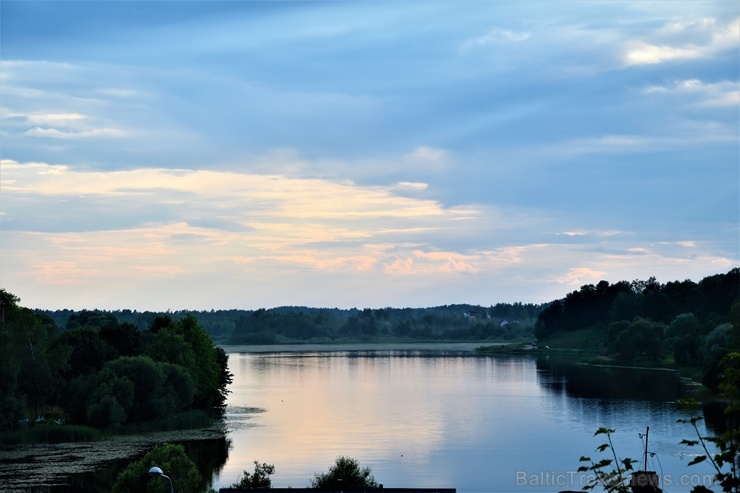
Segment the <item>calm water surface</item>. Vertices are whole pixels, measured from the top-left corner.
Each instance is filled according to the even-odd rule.
[[[354,457],[364,466],[370,466],[377,481],[388,487],[454,487],[460,492],[504,492],[581,490],[583,478],[575,473],[581,456],[602,457],[595,449],[603,440],[592,435],[600,425],[617,429],[614,440],[619,457],[643,458],[645,428],[650,426],[648,468],[663,474],[666,493],[689,491],[692,481],[707,484],[708,469],[687,465],[694,450],[678,444],[682,438],[694,438],[688,425],[676,423],[675,401],[683,392],[678,378],[672,372],[578,367],[544,357],[477,357],[463,352],[381,351],[230,353],[230,367],[234,375],[227,415],[231,448],[227,462],[212,484],[215,488],[231,486],[245,470],[252,471],[255,460],[276,465],[273,487],[306,487],[316,472],[325,472],[339,454]]]

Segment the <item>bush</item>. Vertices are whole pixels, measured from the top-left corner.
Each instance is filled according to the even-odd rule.
[[[118,476],[113,487],[113,493],[147,492],[152,493],[166,493],[170,491],[169,481],[165,478],[149,475],[149,470],[154,466],[159,466],[173,482],[175,491],[179,493],[198,493],[201,476],[194,462],[188,458],[182,445],[163,444],[156,447],[150,451],[141,459],[128,465]]]
[[[315,478],[311,482],[311,488],[330,489],[338,491],[347,490],[357,490],[377,488],[380,487],[372,475],[369,467],[361,468],[357,460],[349,457],[341,456],[336,459],[335,464],[325,473],[315,475]]]
[[[267,489],[272,487],[271,480],[269,476],[275,473],[275,469],[274,465],[269,465],[265,463],[261,464],[257,461],[254,461],[255,466],[254,473],[251,474],[245,470],[243,475],[236,483],[232,484],[231,488],[244,489]]]

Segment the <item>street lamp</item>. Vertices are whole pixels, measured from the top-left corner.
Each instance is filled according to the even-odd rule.
[[[169,481],[170,485],[170,489],[171,493],[174,493],[174,488],[173,483],[170,477],[169,477],[163,473],[162,469],[156,466],[154,466],[149,470],[149,474],[153,476],[159,476],[165,478]]]

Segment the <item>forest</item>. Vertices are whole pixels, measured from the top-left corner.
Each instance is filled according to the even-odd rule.
[[[708,277],[696,282],[688,280],[662,284],[655,280],[590,284],[546,304],[449,305],[430,308],[343,309],[287,307],[269,309],[154,312],[87,310],[47,310],[23,308],[15,295],[0,289],[0,432],[21,428],[33,422],[53,420],[109,433],[130,430],[143,423],[176,422],[178,417],[218,417],[223,411],[231,377],[226,352],[215,344],[247,345],[293,343],[448,341],[551,341],[562,335],[590,332],[596,342],[588,348],[621,361],[698,369],[704,384],[716,392],[721,373],[719,363],[727,353],[740,350],[740,268]]]
[[[470,341],[530,339],[534,337],[534,326],[543,305],[515,303],[499,303],[488,307],[464,304],[425,308],[340,309],[336,308],[283,307],[253,310],[237,310],[183,311],[158,313],[127,310],[112,311],[92,310],[75,311],[69,310],[35,310],[40,314],[54,321],[57,326],[66,330],[83,326],[98,327],[112,323],[128,323],[141,330],[149,328],[157,317],[167,316],[175,320],[188,316],[193,316],[217,343],[229,345],[257,345],[291,343],[371,342],[404,341]]]
[[[120,323],[113,317],[99,317],[88,323],[88,313],[77,315],[75,324],[60,329],[51,318],[19,305],[19,298],[4,290],[0,291],[0,433],[37,424],[63,424],[75,426],[55,427],[34,427],[39,432],[93,434],[95,430],[108,433],[136,430],[143,423],[170,422],[170,426],[188,421],[202,424],[222,415],[231,378],[226,353],[216,346],[194,317],[184,316],[176,321],[166,316],[156,316],[145,331],[125,322]],[[63,438],[44,436],[44,441],[58,441]]]
[[[735,268],[724,274],[719,274],[706,277],[697,283],[689,280],[659,283],[653,276],[646,281],[619,282],[612,285],[603,280],[596,285],[586,285],[547,305],[541,312],[535,325],[535,334],[539,341],[565,334],[588,330],[601,336],[599,345],[590,349],[601,350],[621,361],[660,362],[679,368],[700,368],[704,385],[716,392],[720,376],[719,363],[727,353],[740,350],[740,269]]]

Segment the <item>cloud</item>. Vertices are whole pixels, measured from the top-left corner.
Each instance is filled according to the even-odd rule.
[[[449,152],[445,149],[421,146],[416,148],[405,156],[406,161],[429,163],[438,163],[446,160],[449,156]]]
[[[557,234],[572,237],[586,237],[590,236],[599,237],[605,237],[616,236],[624,233],[620,231],[613,230],[601,231],[574,230],[572,231],[565,231]]]
[[[468,255],[457,252],[441,251],[426,251],[417,249],[410,252],[411,256],[404,259],[395,259],[389,264],[385,265],[385,271],[390,274],[415,275],[444,274],[475,273],[479,270],[474,264],[480,262],[480,255]]]
[[[642,93],[661,95],[690,97],[694,99],[690,103],[702,107],[729,107],[735,109],[740,105],[740,82],[734,81],[722,81],[711,83],[707,83],[697,79],[686,79],[674,81],[672,84],[662,85],[651,85],[644,89]]]
[[[121,130],[108,128],[100,128],[81,131],[66,131],[53,128],[47,128],[35,127],[23,133],[28,136],[67,140],[68,139],[81,139],[105,137],[119,138],[128,136],[126,132]]]
[[[625,59],[628,65],[634,65],[657,64],[672,60],[681,59],[693,59],[700,58],[703,54],[701,49],[692,47],[678,48],[664,45],[658,46],[646,43],[636,43],[633,47],[629,49],[625,56]]]
[[[666,24],[652,35],[656,42],[634,40],[627,42],[624,59],[626,65],[642,65],[659,64],[676,60],[689,60],[703,58],[709,58],[720,52],[730,49],[737,49],[740,40],[738,34],[738,26],[740,18],[733,18],[724,23],[714,18],[704,18],[699,20],[683,21],[674,21]]]
[[[563,276],[555,279],[556,282],[569,285],[578,286],[582,285],[586,282],[590,282],[601,279],[607,272],[587,267],[575,267],[577,268],[572,268]]]
[[[411,191],[422,191],[428,189],[428,184],[424,183],[414,182],[399,182],[395,184],[394,188],[400,191],[402,190]]]
[[[26,124],[37,125],[53,125],[75,123],[86,119],[86,116],[78,113],[69,112],[65,113],[26,113],[12,110],[6,107],[0,107],[0,119],[8,121],[22,122]]]
[[[241,293],[268,305],[269,286],[322,285],[323,300],[336,299],[353,306],[363,303],[361,291],[354,296],[348,286],[358,283],[373,287],[375,302],[387,306],[410,303],[413,292],[421,304],[468,302],[493,303],[487,287],[496,278],[509,287],[509,301],[545,301],[562,295],[562,286],[590,282],[601,276],[616,280],[633,278],[677,262],[696,262],[697,266],[732,264],[732,259],[708,256],[709,245],[688,238],[679,245],[659,244],[652,246],[631,243],[637,238],[627,232],[586,228],[561,229],[558,243],[543,241],[541,211],[501,211],[490,205],[468,204],[452,208],[423,196],[430,191],[425,184],[370,186],[337,181],[231,171],[144,169],[121,171],[80,171],[67,166],[34,162],[22,163],[5,159],[2,163],[4,253],[15,260],[3,274],[11,286],[68,286],[70,296],[83,296],[86,304],[115,307],[115,300],[104,300],[94,286],[111,285],[132,290],[143,283],[165,293],[190,282],[208,284],[210,279],[218,279],[225,306],[234,306],[233,286],[244,285],[236,279],[250,279],[250,285],[261,286],[261,294],[247,286]],[[456,301],[435,285],[457,278],[481,292]],[[214,307],[215,298],[164,297],[156,299],[160,306]],[[282,303],[319,303],[318,293],[291,290],[293,298],[281,297]],[[77,306],[79,302],[56,295],[61,307]],[[525,232],[533,241],[510,235],[512,231]],[[419,197],[397,195],[411,188]],[[650,250],[635,256],[639,248]]]
[[[606,135],[595,137],[575,139],[546,147],[548,153],[552,155],[575,156],[593,154],[611,154],[653,152],[675,149],[685,149],[705,144],[720,143],[731,143],[737,141],[737,135],[729,128],[716,125],[698,124],[689,121],[677,130],[682,130],[681,134],[664,136],[660,135]]]
[[[462,49],[468,49],[481,46],[500,43],[521,42],[527,40],[530,36],[530,32],[520,31],[515,31],[496,27],[491,29],[483,35],[469,39],[462,43]]]

